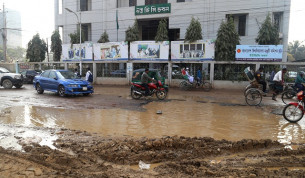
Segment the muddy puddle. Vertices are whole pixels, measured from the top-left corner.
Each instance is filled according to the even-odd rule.
[[[272,114],[269,110],[241,105],[237,105],[218,103],[209,103],[202,101],[195,101],[189,99],[173,99],[166,102],[154,101],[142,106],[145,111],[137,111],[117,108],[111,109],[72,109],[50,108],[26,105],[7,108],[3,110],[0,116],[0,123],[31,127],[64,128],[85,131],[103,136],[116,136],[114,137],[126,136],[156,138],[166,136],[209,137],[216,139],[224,139],[233,141],[237,141],[243,139],[269,139],[276,140],[287,145],[291,148],[297,147],[298,143],[304,143],[305,124],[303,119],[297,124],[290,124],[279,115]]]

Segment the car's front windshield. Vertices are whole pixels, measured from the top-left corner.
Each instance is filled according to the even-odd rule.
[[[69,71],[61,71],[57,72],[57,75],[59,79],[74,79],[78,78],[73,72]]]
[[[10,73],[7,69],[3,68],[0,68],[0,72],[3,73]]]

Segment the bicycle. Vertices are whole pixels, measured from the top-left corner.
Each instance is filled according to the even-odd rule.
[[[195,83],[195,81],[191,82],[190,83],[189,79],[186,79],[182,81],[179,85],[180,89],[183,90],[190,90],[192,88],[198,88],[202,89],[207,92],[211,90],[212,88],[212,86],[210,82],[205,82],[207,81],[197,79]]]

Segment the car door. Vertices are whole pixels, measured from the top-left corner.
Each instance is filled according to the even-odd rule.
[[[50,71],[46,71],[42,73],[39,78],[38,81],[43,89],[45,90],[49,90],[48,83],[48,78]]]
[[[57,91],[58,87],[58,79],[55,71],[51,71],[49,75],[48,83],[49,87],[52,91]]]

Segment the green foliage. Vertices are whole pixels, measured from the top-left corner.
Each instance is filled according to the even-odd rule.
[[[70,40],[71,45],[75,44],[79,44],[80,42],[80,32],[79,27],[76,32],[72,33],[69,34]],[[81,43],[85,42],[84,41],[84,34],[82,30]]]
[[[256,39],[256,42],[260,45],[278,45],[280,42],[278,29],[276,27],[271,21],[270,15],[268,14],[258,33],[258,35]]]
[[[297,40],[297,41],[290,42],[288,45],[288,53],[292,55],[292,56],[296,61],[300,60],[304,60],[305,58],[305,46],[301,43],[303,42],[301,42]]]
[[[29,59],[30,62],[43,62],[41,61],[45,60],[45,56],[47,49],[47,47],[45,41],[40,39],[40,38],[39,34],[35,34],[37,35],[33,36],[33,39],[29,41],[28,46],[26,53],[26,58]]]
[[[201,25],[198,19],[196,21],[193,16],[190,24],[185,34],[185,41],[191,43],[196,41],[199,40],[203,39],[202,30]]]
[[[137,20],[135,20],[134,25],[132,27],[128,27],[128,29],[124,32],[126,33],[125,40],[126,41],[130,42],[134,41],[138,41],[139,39],[139,32]]]
[[[62,43],[60,35],[58,30],[57,30],[55,31],[54,31],[51,37],[51,51],[54,53],[53,58],[54,61],[60,61],[61,56],[62,52]]]
[[[20,61],[24,59],[25,49],[21,47],[18,47],[14,48],[8,48],[7,51],[7,61],[13,61],[18,60]],[[2,46],[0,48],[0,60],[4,60],[4,52]]]
[[[225,22],[223,21],[220,26],[217,33],[217,38],[215,42],[215,60],[218,61],[235,61],[235,55],[236,45],[239,45],[240,43],[240,39],[238,34],[236,30],[235,31],[234,23],[232,18],[229,19],[229,20]]]
[[[109,42],[109,37],[106,31],[104,31],[104,32],[101,36],[99,40],[96,42],[101,43],[105,43]]]
[[[167,23],[166,19],[162,19],[159,23],[159,24],[157,32],[155,39],[156,42],[161,41],[168,41],[169,37],[168,36]]]

